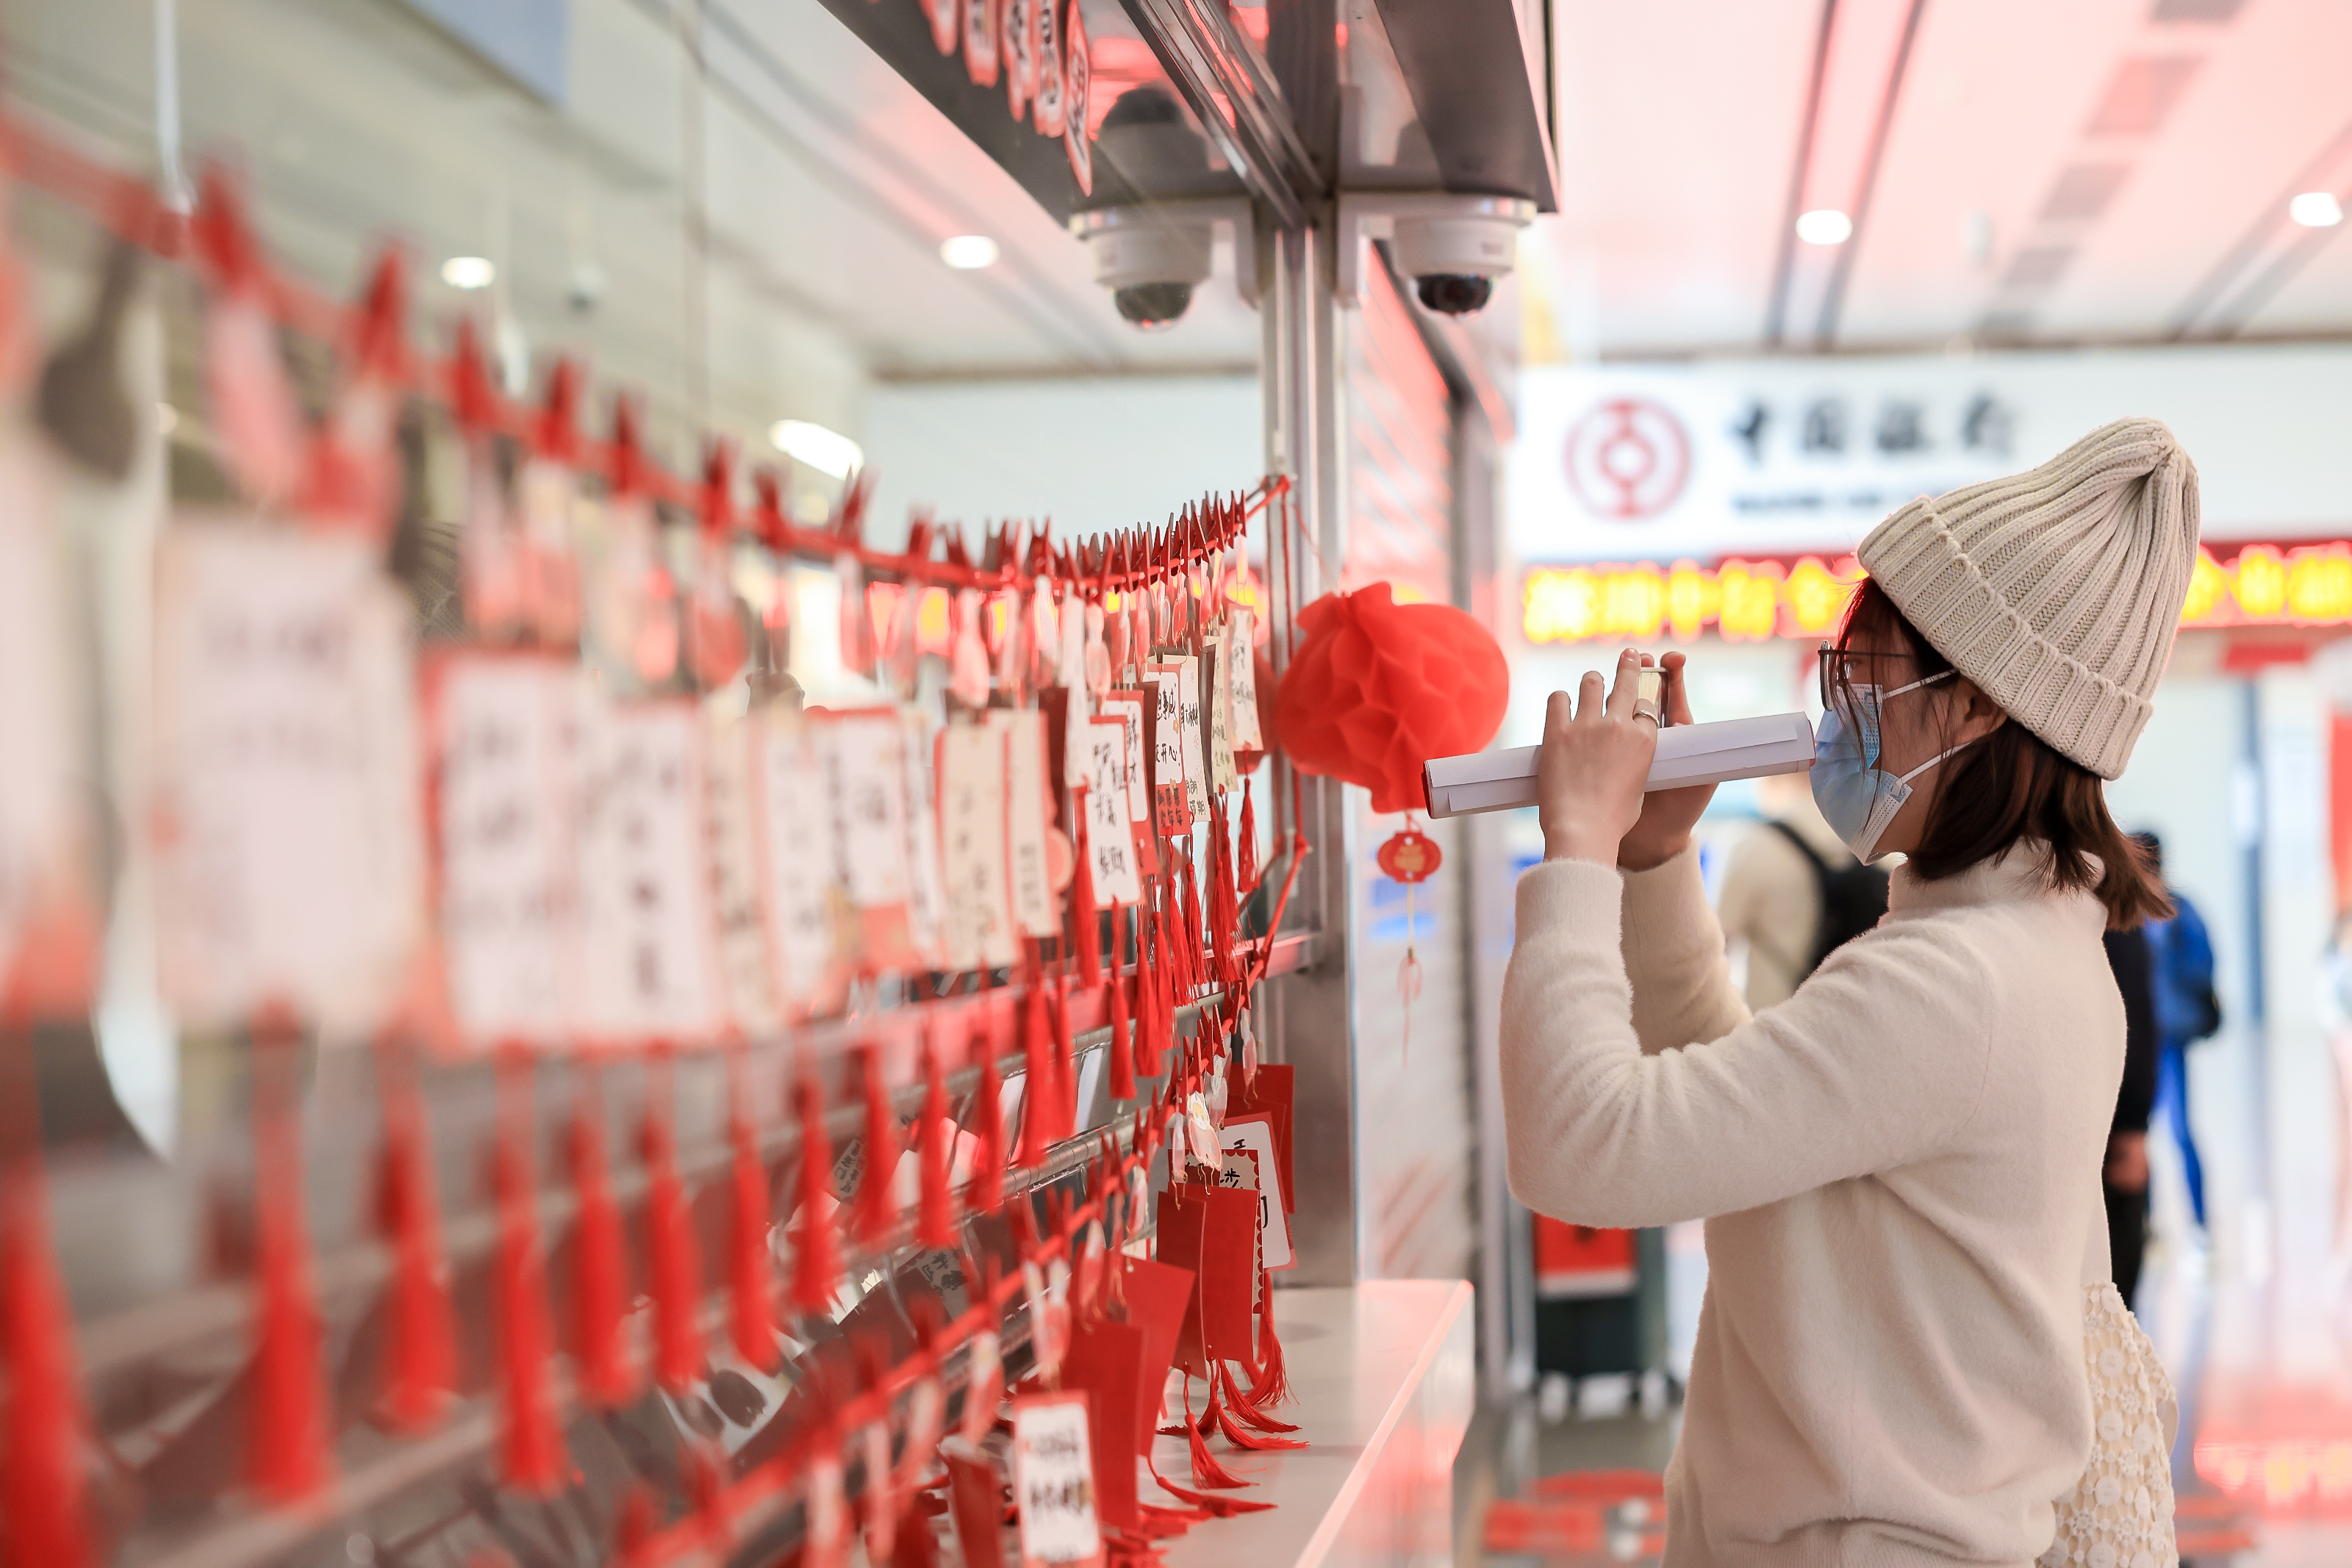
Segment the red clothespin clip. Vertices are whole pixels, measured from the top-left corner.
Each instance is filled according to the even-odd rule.
[[[567,357],[559,359],[551,368],[539,416],[532,424],[531,444],[534,455],[570,465],[576,465],[580,453],[578,408],[583,373],[574,361]]]

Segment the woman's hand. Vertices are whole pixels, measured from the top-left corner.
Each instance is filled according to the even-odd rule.
[[[1716,787],[1712,784],[1645,793],[1637,821],[1618,845],[1617,863],[1627,870],[1650,870],[1680,853],[1689,845],[1695,826],[1709,804]],[[1664,674],[1662,704],[1667,725],[1685,726],[1694,723],[1684,678],[1685,657],[1682,653],[1668,653],[1659,662]]]
[[[1621,843],[1643,815],[1644,784],[1654,756],[1658,725],[1633,711],[1642,656],[1629,648],[1618,660],[1614,683],[1604,701],[1602,677],[1597,671],[1585,674],[1573,710],[1567,692],[1554,692],[1549,700],[1545,736],[1538,757],[1538,800],[1548,859],[1573,859],[1610,864],[1618,861]]]

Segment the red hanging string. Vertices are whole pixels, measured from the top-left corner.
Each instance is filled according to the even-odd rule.
[[[1076,970],[1082,983],[1092,984],[1098,980],[1101,971],[1097,911],[1096,906],[1084,789],[1072,789],[1067,797],[1074,827],[1074,864],[1070,889],[1070,918],[1075,938]]]
[[[798,1200],[801,1218],[793,1237],[793,1303],[799,1311],[813,1314],[828,1312],[841,1279],[842,1264],[832,1210],[836,1206],[832,1192],[832,1149],[824,1126],[823,1095],[812,1063],[803,1061],[796,1084],[802,1143]]]
[[[1240,815],[1237,850],[1238,859],[1237,883],[1244,898],[1255,890],[1260,876],[1256,862],[1256,832],[1251,778],[1243,779],[1243,797]]]
[[[865,1109],[863,1168],[855,1200],[854,1228],[857,1239],[866,1247],[879,1249],[887,1244],[898,1217],[893,1187],[900,1154],[899,1127],[884,1078],[879,1043],[868,1041],[861,1050]]]
[[[510,1047],[501,1052],[498,1067],[498,1129],[494,1136],[492,1176],[499,1237],[495,1275],[502,1411],[501,1469],[506,1486],[543,1496],[562,1485],[565,1449],[556,1418],[548,1371],[551,1336],[541,1248],[536,1186],[531,1062],[522,1051]]]
[[[605,1139],[605,1117],[599,1069],[584,1061],[576,1065],[576,1101],[567,1139],[567,1152],[576,1206],[572,1244],[572,1352],[578,1364],[582,1397],[608,1410],[629,1403],[637,1394],[637,1378],[626,1336],[627,1261],[621,1213],[612,1192]]]
[[[959,1131],[950,1118],[936,1040],[927,1034],[924,1046],[926,1086],[918,1142],[919,1173],[917,1240],[921,1246],[936,1249],[952,1246],[955,1239],[950,1183],[953,1150]]]
[[[1129,979],[1119,972],[1121,966],[1114,961],[1105,985],[1111,1037],[1105,1048],[1108,1055],[1110,1098],[1122,1103],[1135,1100],[1138,1091],[1135,1069],[1135,1044],[1132,1038],[1127,989]],[[1118,935],[1121,908],[1115,906],[1111,915],[1114,939]]]
[[[1161,1069],[1160,1044],[1158,1030],[1158,997],[1159,980],[1151,951],[1151,935],[1156,921],[1148,901],[1136,906],[1131,918],[1136,955],[1134,980],[1134,1015],[1132,1034],[1135,1074],[1139,1078],[1156,1077]]]
[[[256,1233],[258,1300],[248,1436],[248,1479],[265,1499],[282,1505],[301,1501],[332,1479],[331,1436],[322,1368],[322,1327],[313,1295],[299,1108],[293,1080],[299,1036],[289,1016],[275,1009],[254,1025]]]
[[[394,1251],[394,1275],[388,1290],[383,1417],[394,1430],[415,1433],[437,1421],[451,1399],[456,1370],[456,1349],[429,1134],[413,1059],[388,1039],[377,1048],[378,1092],[384,1116],[378,1221]]]
[[[698,1319],[703,1283],[697,1236],[676,1160],[674,1065],[667,1046],[657,1047],[648,1066],[646,1112],[642,1132],[642,1151],[647,1172],[646,1235],[654,1311],[654,1375],[662,1387],[675,1394],[688,1388],[700,1376],[705,1355]]]
[[[730,1134],[731,1146],[730,1330],[734,1350],[746,1363],[763,1372],[772,1370],[778,1362],[769,1238],[772,1218],[768,1177],[760,1154],[748,1048],[739,1044],[730,1054]]]
[[[976,1142],[971,1176],[965,1201],[977,1214],[994,1214],[1003,1207],[1003,1176],[1007,1162],[1003,1134],[1002,1085],[993,1049],[983,1031],[975,1043],[981,1059],[979,1082],[969,1115],[973,1119]]]

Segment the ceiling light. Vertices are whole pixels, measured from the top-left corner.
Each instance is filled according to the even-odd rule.
[[[440,269],[441,279],[448,286],[462,290],[477,290],[487,287],[496,278],[496,267],[486,256],[460,256],[446,259]]]
[[[824,426],[807,422],[789,419],[776,422],[768,432],[772,446],[797,461],[838,480],[863,465],[863,451],[856,442]]]
[[[2342,222],[2344,214],[2337,197],[2330,192],[2319,191],[2296,194],[2289,204],[2289,214],[2294,223],[2309,228],[2324,228],[2336,226]]]
[[[948,238],[940,246],[941,258],[949,267],[960,270],[979,270],[992,266],[999,259],[1000,247],[992,238],[983,235],[962,235]]]
[[[1796,221],[1796,231],[1799,238],[1808,244],[1822,246],[1834,246],[1843,243],[1853,233],[1853,223],[1846,213],[1835,209],[1824,208],[1805,212]]]

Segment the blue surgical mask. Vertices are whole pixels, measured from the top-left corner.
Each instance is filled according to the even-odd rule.
[[[1817,752],[1810,779],[1814,800],[1828,824],[1864,863],[1874,862],[1879,839],[1912,795],[1910,781],[1962,748],[1956,746],[1898,777],[1876,768],[1881,753],[1880,719],[1886,700],[1950,678],[1953,672],[1947,671],[1889,691],[1870,684],[1851,686],[1851,715],[1842,712],[1849,698],[1843,690],[1826,706],[1817,729]]]

